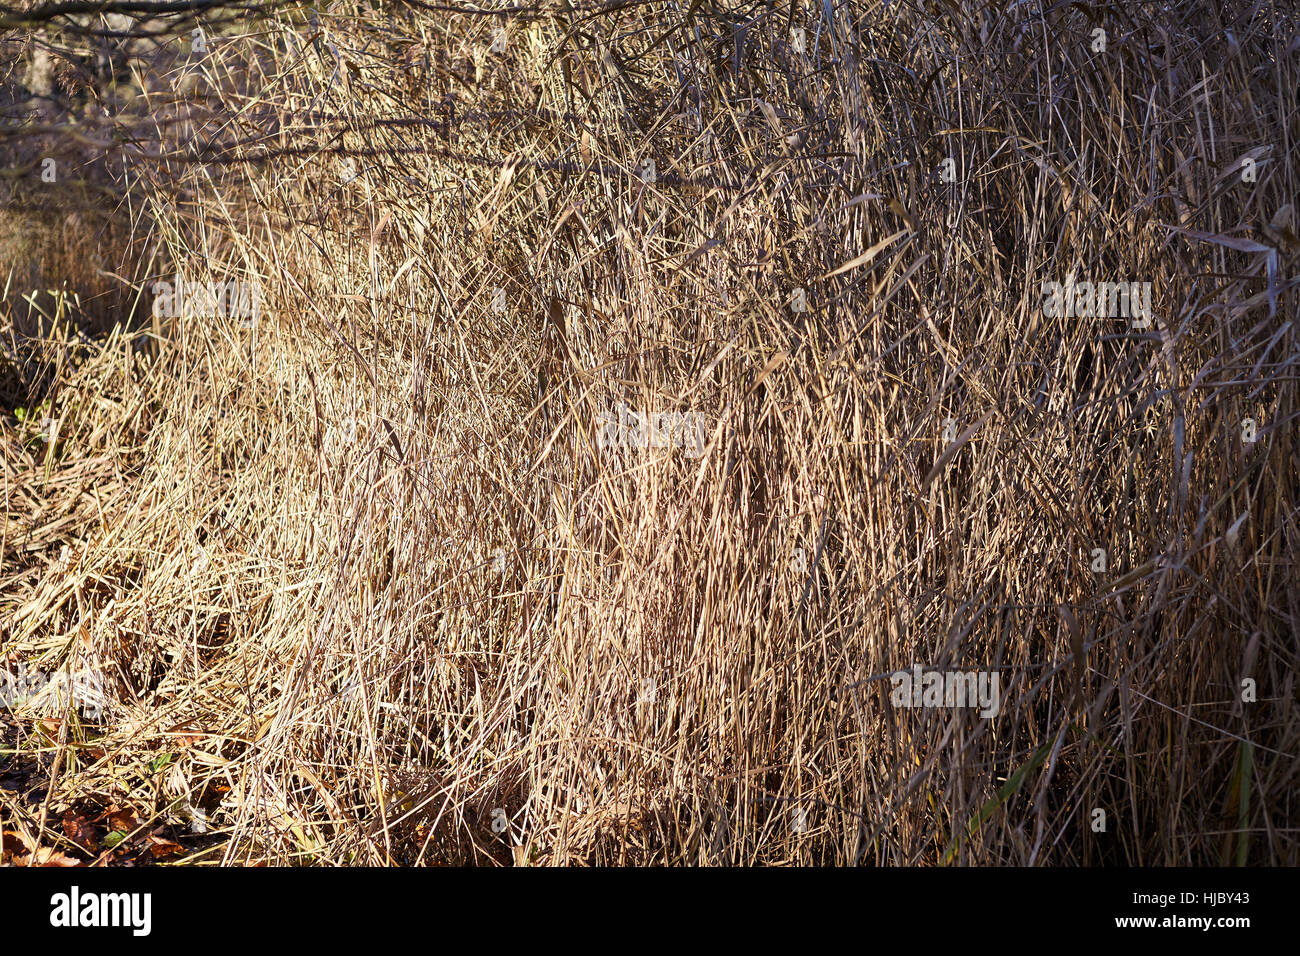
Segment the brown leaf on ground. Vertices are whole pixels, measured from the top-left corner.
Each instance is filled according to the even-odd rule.
[[[0,866],[7,865],[22,865],[27,856],[23,851],[31,849],[31,845],[23,834],[15,830],[3,829],[2,836],[3,850],[0,854]]]
[[[115,806],[106,811],[105,818],[112,829],[128,835],[140,827],[141,821],[131,808],[122,808]]]
[[[62,824],[64,834],[73,842],[88,852],[93,854],[97,852],[98,842],[89,820],[81,812],[70,810],[63,815]]]
[[[167,733],[176,735],[172,738],[178,748],[187,748],[207,739],[210,735],[192,726],[181,725],[171,728]]]
[[[148,836],[149,849],[154,858],[161,858],[170,855],[182,854],[186,851],[182,845],[160,836],[155,833]]]
[[[18,831],[9,829],[3,830],[3,836],[6,842],[12,839],[25,848],[30,849],[31,847],[27,837],[22,833]]]
[[[25,866],[48,867],[75,867],[84,866],[82,862],[51,848],[37,848],[32,854],[16,857],[18,865]]]

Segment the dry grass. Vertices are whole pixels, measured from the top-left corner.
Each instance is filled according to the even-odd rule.
[[[486,17],[403,4],[333,3],[314,31],[293,6],[215,28],[200,68],[179,39],[125,61],[138,91],[76,129],[137,172],[115,207],[138,253],[122,287],[146,299],[155,276],[258,281],[267,307],[254,329],[230,318],[122,322],[93,336],[64,315],[33,336],[6,330],[3,409],[46,407],[60,422],[55,443],[6,418],[0,655],[50,669],[88,659],[110,676],[103,719],[13,708],[9,772],[25,786],[0,793],[0,819],[22,841],[76,852],[59,814],[117,805],[173,836],[203,817],[184,861],[237,863],[998,864],[1297,864],[1298,475],[1297,470],[1297,24],[1264,5],[1180,2],[1081,12],[1075,5],[864,2],[822,7],[641,3]],[[1001,711],[893,708],[886,674],[916,665],[1000,673]],[[709,423],[705,453],[600,450],[596,419],[622,401],[635,410],[697,412]],[[1067,278],[1151,282],[1155,325],[1044,315],[1041,282]],[[59,113],[42,143],[70,143]],[[792,49],[790,25],[807,28],[807,52]]]

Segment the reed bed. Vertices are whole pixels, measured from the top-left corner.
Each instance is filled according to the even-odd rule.
[[[1281,4],[1177,2],[1137,5],[918,3],[546,3],[495,14],[433,4],[344,1],[150,19],[122,4],[116,26],[22,10],[2,18],[17,65],[49,46],[91,78],[11,108],[12,204],[65,201],[37,172],[41,150],[64,149],[117,227],[119,321],[85,326],[72,268],[32,252],[50,289],[37,330],[14,282],[6,297],[0,659],[50,671],[91,665],[106,677],[96,712],[35,698],[1,711],[4,853],[110,863],[138,845],[162,862],[207,864],[1036,865],[1297,864],[1299,601],[1297,504],[1297,20]],[[998,708],[898,707],[889,676],[918,666],[998,675]],[[1151,318],[1049,314],[1044,282],[1149,283]],[[258,316],[169,314],[157,304],[174,280],[256,288]],[[615,409],[690,425],[657,442],[606,426]],[[80,832],[81,821],[125,834],[114,849]]]

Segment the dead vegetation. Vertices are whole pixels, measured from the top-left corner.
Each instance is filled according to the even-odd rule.
[[[106,97],[93,82],[40,109],[13,96],[3,140],[21,189],[61,195],[36,172],[32,123],[49,144],[112,143],[96,155],[129,233],[133,268],[113,270],[137,311],[110,330],[86,330],[74,305],[25,335],[11,286],[4,334],[0,658],[47,670],[92,665],[106,674],[102,716],[30,702],[10,708],[0,771],[1,852],[112,859],[78,834],[132,812],[136,825],[120,847],[183,843],[183,862],[762,864],[1297,864],[1297,537],[1296,22],[1267,4],[1082,6],[864,3],[550,4],[500,17],[402,3],[272,7],[212,25],[198,54],[187,23],[118,63],[122,99],[72,125],[75,97]],[[1000,712],[892,707],[887,674],[916,665],[1000,674]],[[600,449],[595,422],[619,402],[639,411],[698,412],[708,422],[706,451]],[[1040,286],[1067,278],[1152,283],[1155,322],[1044,316]],[[147,317],[153,280],[256,282],[266,305],[260,319]],[[54,27],[5,19],[26,51]],[[73,32],[58,42],[71,64],[80,45],[127,41]]]

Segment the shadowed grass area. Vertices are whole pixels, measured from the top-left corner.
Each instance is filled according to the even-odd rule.
[[[1130,9],[865,3],[548,5],[504,16],[341,1],[312,16],[288,6],[213,25],[199,54],[188,28],[122,55],[115,108],[68,115],[109,95],[89,80],[44,112],[14,94],[13,130],[44,123],[49,144],[104,140],[104,181],[136,257],[117,277],[124,295],[152,297],[155,282],[242,283],[261,296],[256,322],[217,303],[80,335],[71,317],[20,335],[11,295],[6,315],[0,659],[47,672],[89,667],[102,676],[91,713],[45,692],[1,710],[0,814],[11,859],[52,852],[99,862],[418,864],[1296,865],[1297,861],[1297,456],[1296,19],[1267,5],[1174,3]],[[900,705],[890,675],[916,667],[997,675],[996,709]],[[702,455],[684,439],[606,430],[619,406],[701,422]],[[1150,321],[1082,295],[1083,283],[1149,283]],[[1078,294],[1071,309],[1046,309],[1049,282]],[[90,37],[59,36],[71,63]]]

